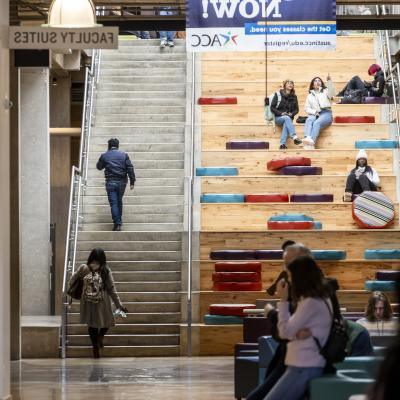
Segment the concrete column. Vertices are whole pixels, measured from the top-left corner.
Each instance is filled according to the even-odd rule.
[[[50,309],[50,280],[49,276],[50,260],[50,158],[49,119],[49,70],[45,68],[21,68],[19,72],[19,126],[20,148],[20,251],[22,278],[21,292],[22,298],[22,316],[49,315]]]
[[[0,4],[0,189],[0,258],[0,400],[10,399],[10,288],[10,207],[9,146],[9,132],[10,128],[9,124],[10,116],[8,104],[9,94],[9,62],[8,39],[9,13],[9,1],[1,1]]]

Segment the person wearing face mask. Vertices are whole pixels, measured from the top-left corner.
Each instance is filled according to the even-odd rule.
[[[293,121],[295,115],[299,112],[298,101],[294,88],[294,81],[288,79],[283,82],[282,89],[274,95],[270,108],[272,113],[275,115],[275,124],[282,126],[282,130],[280,144],[280,149],[283,150],[287,149],[286,143],[289,135],[297,146],[303,142],[297,137]]]
[[[360,194],[365,191],[377,191],[380,184],[380,179],[378,174],[376,170],[368,165],[368,158],[367,154],[364,150],[360,150],[357,156],[356,161],[356,166],[350,173],[347,178],[346,187],[344,197],[344,201],[351,202],[353,194]]]
[[[309,93],[306,99],[305,110],[308,116],[305,125],[303,144],[305,149],[314,149],[316,142],[321,130],[331,125],[333,121],[331,102],[334,96],[335,90],[330,76],[328,73],[327,82],[327,87],[320,77],[313,78],[309,87]]]
[[[111,270],[107,264],[106,257],[104,250],[98,248],[92,250],[89,256],[86,264],[81,265],[72,277],[70,283],[78,279],[82,280],[82,294],[80,302],[80,323],[88,325],[88,331],[91,341],[93,349],[93,358],[100,358],[100,349],[104,347],[103,344],[104,337],[108,329],[115,326],[115,321],[111,304],[111,299],[117,308],[126,313],[128,311],[122,304],[116,290]]]

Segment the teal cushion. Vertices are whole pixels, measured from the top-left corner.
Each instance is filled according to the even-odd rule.
[[[314,219],[304,214],[284,214],[280,215],[271,216],[268,220],[272,222],[275,221],[287,221],[291,222],[296,221],[314,221]]]
[[[313,250],[312,253],[315,260],[342,260],[346,259],[346,251],[338,250]]]
[[[201,197],[201,203],[243,203],[245,198],[245,196],[241,194],[203,194]]]
[[[380,364],[384,357],[368,356],[360,356],[358,357],[346,357],[344,361],[339,363],[335,364],[335,368],[339,370],[360,370],[365,371],[373,377],[374,377],[378,369]]]
[[[376,250],[365,250],[365,259],[400,259],[400,249],[378,249]]]
[[[359,140],[355,142],[355,145],[356,149],[389,149],[398,148],[398,142],[394,140]]]
[[[317,221],[315,222],[314,223],[314,229],[318,230],[322,230],[322,222],[318,221]]]
[[[239,175],[238,170],[238,168],[232,167],[205,167],[203,168],[196,168],[196,175],[199,176],[235,176]]]
[[[369,291],[376,291],[387,292],[396,291],[396,281],[366,281],[365,284],[365,289]]]
[[[228,325],[239,324],[243,324],[243,319],[242,317],[232,316],[209,315],[205,315],[204,318],[204,323],[207,325]]]

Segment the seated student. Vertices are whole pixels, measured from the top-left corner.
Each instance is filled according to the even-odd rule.
[[[360,150],[357,156],[356,161],[356,166],[350,173],[347,178],[345,192],[344,197],[344,201],[351,202],[353,194],[360,194],[365,191],[377,191],[380,184],[380,179],[378,174],[376,170],[368,165],[368,158],[367,154],[364,150]]]
[[[280,95],[280,100],[277,93],[275,93],[270,106],[271,111],[275,116],[275,123],[283,127],[282,130],[280,144],[280,149],[287,149],[286,143],[289,135],[293,139],[295,144],[298,145],[303,142],[297,137],[294,125],[293,124],[293,120],[295,116],[299,111],[297,96],[296,96],[294,88],[294,82],[288,79],[283,82],[283,88],[279,91]]]
[[[381,68],[378,64],[373,64],[368,68],[368,73],[370,76],[374,76],[374,80],[371,82],[362,81],[359,76],[354,76],[342,90],[336,95],[339,97],[343,97],[346,91],[353,90],[362,90],[364,96],[375,97],[381,97],[384,93],[385,81],[384,74]]]
[[[331,106],[331,101],[334,95],[334,87],[330,76],[328,74],[327,81],[327,87],[320,77],[316,77],[310,82],[309,93],[306,99],[305,110],[308,116],[305,124],[304,137],[303,142],[306,149],[313,149],[321,130],[331,125],[333,121],[333,118]]]
[[[350,320],[345,320],[346,328],[346,332],[348,336],[348,342],[346,350],[347,355],[352,357],[371,356],[374,352],[372,343],[370,335],[368,331],[365,327]]]
[[[369,332],[371,336],[387,336],[396,335],[397,332],[398,322],[397,318],[393,317],[393,313],[389,299],[383,292],[374,292],[369,298],[365,313],[365,318],[359,319],[357,323],[365,327]]]

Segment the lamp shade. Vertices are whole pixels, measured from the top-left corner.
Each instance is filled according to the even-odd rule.
[[[52,27],[77,28],[86,28],[98,26],[96,23],[96,14],[95,7],[91,0],[53,0],[49,9],[48,26]]]

